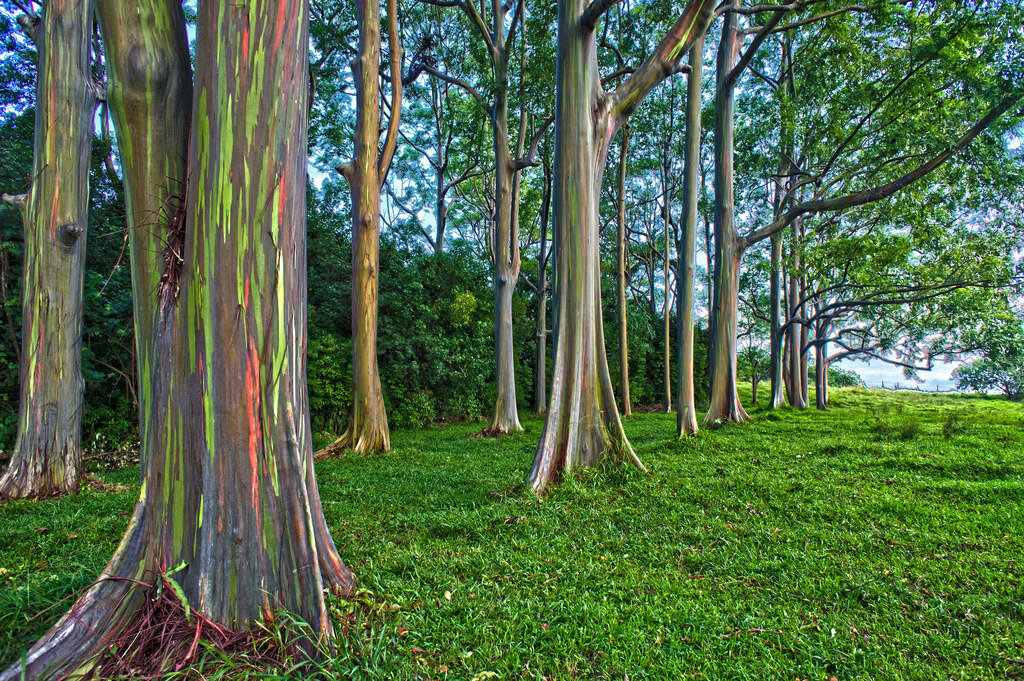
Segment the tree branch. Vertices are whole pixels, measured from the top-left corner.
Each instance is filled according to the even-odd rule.
[[[584,11],[581,17],[580,21],[583,27],[589,31],[593,31],[602,15],[621,0],[593,0],[590,4]]]
[[[400,122],[403,91],[402,72],[402,63],[404,52],[398,27],[397,8],[397,0],[388,0],[389,57],[392,86],[392,104],[385,141],[378,160],[378,177],[382,186],[388,173],[397,145],[398,131]]]
[[[639,68],[621,85],[612,92],[612,110],[621,118],[628,117],[651,90],[668,77],[673,74],[677,65],[699,36],[703,35],[712,18],[714,7],[714,0],[691,0],[673,26]]]
[[[539,127],[532,137],[528,151],[524,157],[516,158],[513,162],[513,168],[516,170],[521,170],[528,167],[536,167],[540,163],[536,158],[539,144],[547,130],[554,120],[554,116],[549,116]]]
[[[812,199],[794,205],[784,214],[764,227],[754,231],[741,239],[742,244],[746,248],[789,226],[795,219],[807,213],[828,212],[836,212],[885,199],[930,173],[969,144],[1003,114],[1021,100],[1024,94],[1016,92],[1006,96],[953,145],[947,148],[920,166],[886,184],[838,197]]]
[[[422,67],[423,71],[448,83],[460,87],[475,98],[479,105],[486,110],[488,107],[486,102],[481,93],[468,83],[453,76],[451,76],[428,65],[424,64]]]

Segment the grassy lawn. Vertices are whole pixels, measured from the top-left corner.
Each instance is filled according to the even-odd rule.
[[[541,499],[521,490],[543,421],[527,417],[525,434],[498,440],[468,438],[480,423],[393,433],[394,452],[369,458],[352,455],[318,464],[319,484],[335,539],[379,613],[350,637],[355,654],[337,664],[357,678],[404,679],[991,679],[1024,678],[1024,406],[993,399],[835,389],[830,412],[754,412],[755,424],[722,427],[681,443],[673,438],[675,414],[638,414],[627,420],[627,431],[650,475],[624,468],[581,473]],[[94,578],[120,538],[137,494],[137,469],[101,474],[103,480],[127,486],[119,491],[88,491],[68,499],[0,506],[0,661],[6,665],[62,612],[68,598]]]

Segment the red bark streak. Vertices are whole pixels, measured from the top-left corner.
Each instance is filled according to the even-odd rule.
[[[52,245],[56,246],[58,222],[59,222],[59,214],[58,209],[60,193],[60,177],[58,174],[54,179],[54,190],[49,224],[50,226],[50,237]]]
[[[43,322],[38,322],[39,326],[39,332],[36,350],[36,357],[43,358],[43,337],[48,334]],[[38,392],[41,384],[41,380],[43,372],[40,364],[36,362],[33,380],[33,386],[34,392]],[[38,431],[41,421],[36,423]]]
[[[286,7],[292,3],[283,3],[279,3],[275,31],[274,39],[272,46],[277,46],[280,44],[286,17]]]
[[[243,61],[248,65],[249,44],[249,40],[250,30],[247,24],[243,30],[242,43],[242,49]]]
[[[252,502],[253,508],[257,509],[258,487],[258,460],[257,449],[262,440],[262,436],[258,412],[260,389],[260,363],[253,336],[249,334],[248,345],[246,381],[247,393],[245,401],[249,425],[249,456],[251,468]],[[250,279],[245,280],[245,308],[248,308],[250,297]]]
[[[288,176],[287,160],[279,182],[279,197],[278,220],[278,224],[279,228],[284,223],[286,206],[287,190],[287,185],[284,178]]]

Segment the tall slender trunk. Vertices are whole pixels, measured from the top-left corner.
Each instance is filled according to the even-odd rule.
[[[827,324],[823,323],[819,325],[815,348],[815,365],[816,409],[825,411],[828,407],[829,398],[828,393],[828,375],[829,363],[827,359],[827,342],[825,339],[827,336]]]
[[[384,148],[380,151],[380,80],[379,73],[381,37],[379,0],[357,0],[355,7],[359,34],[358,57],[351,63],[356,87],[356,120],[353,161],[338,168],[349,183],[352,207],[352,275],[353,401],[348,428],[340,438],[325,449],[323,455],[334,455],[347,448],[364,453],[390,450],[390,436],[378,367],[377,349],[380,213],[380,193],[389,167],[402,101],[401,66],[402,51],[397,26],[397,8],[395,0],[389,2],[389,40],[391,51],[392,108]]]
[[[770,396],[768,407],[773,409],[780,407],[785,403],[784,382],[783,377],[784,371],[782,321],[782,238],[780,232],[771,236],[771,271],[769,304],[770,310],[770,360],[769,364],[770,386]]]
[[[713,233],[709,217],[705,213],[703,217],[706,253],[705,252],[706,268],[705,281],[706,285],[707,325],[707,341],[705,354],[706,372],[706,383],[705,387],[710,395],[711,385],[711,367],[714,362],[714,343],[710,341],[714,336],[713,324],[714,316],[712,312],[714,305],[714,256]],[[702,186],[704,181],[702,175]]]
[[[738,398],[737,341],[739,268],[743,253],[743,248],[734,224],[734,172],[733,167],[734,131],[734,84],[730,76],[738,49],[738,31],[736,14],[728,11],[723,18],[722,36],[717,57],[717,74],[715,116],[715,278],[710,344],[714,346],[709,370],[711,377],[710,407],[703,423],[710,424],[720,421],[745,421],[750,419]]]
[[[690,71],[687,88],[682,208],[680,241],[677,246],[677,388],[677,435],[681,438],[698,432],[695,402],[694,374],[693,370],[694,338],[693,320],[694,308],[695,256],[698,193],[702,182],[699,171],[700,165],[702,72],[704,41],[703,36],[694,43],[689,56]]]
[[[142,492],[123,540],[100,578],[25,656],[27,678],[61,678],[91,665],[121,631],[132,628],[148,583],[173,566],[182,566],[175,578],[192,609],[224,627],[241,632],[282,608],[307,621],[315,635],[329,632],[323,586],[352,590],[353,582],[326,531],[314,476],[305,380],[305,218],[308,27],[306,2],[276,2],[241,13],[225,13],[221,4],[203,0],[198,9],[196,90],[189,156],[189,186],[181,260],[165,259],[150,339],[140,325],[140,343],[152,342],[151,395],[169,395],[173,410],[142,421]],[[138,3],[130,13],[113,6],[101,15],[114,66],[112,91],[125,115],[114,115],[123,144],[119,145],[135,207],[145,191],[149,151],[134,149],[128,141],[142,132],[121,127],[143,109],[130,113],[146,93],[167,97],[149,110],[153,127],[180,131],[180,122],[159,122],[187,97],[181,76],[185,25],[180,4],[153,1]],[[0,675],[4,681],[23,677],[20,662]],[[168,238],[182,226],[174,220],[157,226]],[[159,647],[142,653],[160,656],[172,651]],[[122,49],[141,36],[144,47]]]
[[[616,305],[620,367],[620,389],[622,404],[622,413],[623,417],[631,415],[631,404],[629,384],[628,340],[626,262],[627,247],[625,189],[630,128],[628,124],[623,126],[621,142],[618,175],[617,216],[617,248],[616,271],[617,301]]]
[[[435,237],[433,245],[435,256],[443,253],[447,222],[448,206],[445,194],[445,169],[447,165],[444,146],[439,135],[438,146],[438,160],[435,170]]]
[[[783,309],[784,279],[782,262],[783,236],[781,232],[775,232],[770,238],[771,253],[770,308],[770,363],[769,368],[771,393],[768,406],[773,409],[785,405],[785,371],[783,321],[785,314]],[[773,196],[773,219],[783,214],[789,200],[788,193],[793,185],[793,179],[782,179],[791,166],[794,146],[792,112],[791,107],[781,106],[781,112],[779,161]],[[782,91],[783,104],[787,103],[793,91],[793,75],[790,67],[791,35],[786,33],[781,50],[779,86]]]
[[[798,271],[800,266],[799,251],[799,238],[798,225],[796,220],[791,228],[791,242],[789,282],[789,316],[787,332],[788,354],[786,389],[790,406],[803,410],[806,406],[803,395],[801,367],[802,351],[803,347],[801,339],[802,323],[798,321],[801,315],[799,276]]]
[[[671,343],[670,308],[671,291],[670,282],[670,247],[669,230],[670,226],[668,193],[666,184],[665,200],[664,237],[663,270],[664,291],[663,312],[663,380],[666,405],[666,413],[670,413],[672,409],[671,361]]]
[[[801,402],[805,407],[809,405],[808,364],[809,332],[809,328],[807,324],[801,324],[800,329],[800,380]],[[799,290],[801,301],[805,298],[806,291],[805,280],[803,274],[799,278]],[[807,319],[807,303],[803,302],[800,306],[799,312],[801,319]],[[804,236],[801,232],[801,242]]]
[[[518,214],[515,194],[517,171],[512,157],[508,127],[508,53],[505,41],[505,9],[501,2],[494,1],[492,5],[493,30],[490,35],[494,46],[491,55],[494,89],[490,111],[495,162],[493,199],[494,203],[493,234],[493,284],[495,300],[495,328],[496,400],[494,417],[490,426],[481,433],[495,436],[523,430],[518,417],[515,377],[515,359],[512,314],[513,295],[520,272],[521,261],[518,240]]]
[[[90,71],[90,40],[93,24],[93,1],[73,3],[44,2],[39,36],[32,181],[24,200],[14,200],[23,208],[24,244],[20,394],[17,437],[9,467],[0,479],[0,499],[47,496],[76,491],[82,474],[81,427],[84,387],[81,371],[81,342],[90,158],[93,135],[92,120],[96,102]]]
[[[534,411],[539,414],[545,412],[547,404],[546,392],[547,303],[548,295],[547,291],[548,281],[546,271],[549,257],[547,237],[551,197],[551,176],[549,168],[545,160],[544,177],[544,190],[541,209],[540,240],[537,259],[538,273],[538,287],[537,291],[538,305],[535,335],[536,352],[534,388]]]

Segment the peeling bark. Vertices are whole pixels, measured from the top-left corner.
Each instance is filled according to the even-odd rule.
[[[323,586],[351,592],[355,583],[329,540],[315,484],[305,381],[305,221],[308,10],[305,1],[250,3],[247,12],[227,12],[223,4],[202,0],[199,7],[196,90],[189,156],[189,184],[180,279],[171,287],[166,263],[152,322],[137,319],[140,343],[149,345],[152,364],[140,369],[152,407],[142,410],[142,491],[124,538],[100,578],[26,654],[25,678],[60,678],[90,669],[113,637],[129,626],[149,583],[161,572],[182,564],[175,577],[194,611],[237,632],[283,608],[308,622],[315,637],[329,633]],[[140,131],[121,128],[126,121],[146,119],[159,130],[161,116],[187,102],[187,88],[166,87],[167,105],[129,112],[139,87],[156,84],[155,72],[134,80],[122,69],[133,50],[111,50],[123,115],[115,115],[132,206],[139,206],[147,189],[147,169],[159,145],[150,137],[154,154],[130,143]],[[132,45],[136,39],[151,52],[142,63],[145,70],[156,68],[158,53],[182,56],[186,38],[181,6],[171,0],[139,2],[137,12],[101,12],[107,44]],[[168,77],[183,87],[186,60],[171,59]],[[136,251],[137,266],[152,278],[157,261]],[[21,662],[0,674],[2,681],[22,678]],[[176,227],[156,220],[165,237]],[[180,139],[169,139],[165,149],[169,156]],[[170,410],[157,411],[163,395]]]

